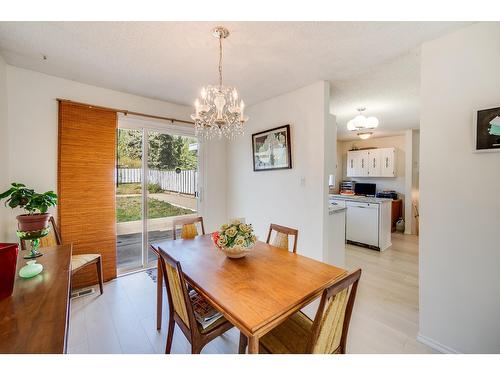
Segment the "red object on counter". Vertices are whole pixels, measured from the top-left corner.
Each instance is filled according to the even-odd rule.
[[[11,295],[13,291],[14,283],[16,272],[16,267],[18,251],[18,244],[14,243],[0,243],[0,300],[7,297]]]

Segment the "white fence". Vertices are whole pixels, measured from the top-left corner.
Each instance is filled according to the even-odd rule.
[[[165,171],[150,169],[148,172],[147,182],[160,185],[163,190],[182,193],[185,194],[195,195],[197,180],[197,170],[184,170],[179,173],[172,171]],[[130,169],[120,168],[117,171],[117,183],[141,183],[142,179],[142,170],[139,168]]]

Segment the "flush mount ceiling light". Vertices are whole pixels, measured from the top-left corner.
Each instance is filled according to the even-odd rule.
[[[370,138],[373,133],[374,132],[361,132],[356,134],[363,140],[367,140],[366,139]]]
[[[223,40],[229,36],[229,31],[224,27],[218,26],[212,30],[213,36],[219,39],[219,81],[218,85],[210,85],[206,86],[201,89],[201,99],[196,99],[195,104],[195,114],[190,116],[195,122],[195,130],[197,135],[205,139],[220,138],[224,135],[231,140],[243,133],[243,125],[249,118],[243,114],[245,105],[243,100],[239,100],[236,88],[225,86],[223,84],[222,62],[223,56],[223,51],[222,44]]]
[[[360,113],[346,124],[349,131],[358,131],[368,129],[373,129],[377,127],[379,123],[378,119],[374,116],[366,117],[362,114],[367,108],[361,107],[356,110]]]

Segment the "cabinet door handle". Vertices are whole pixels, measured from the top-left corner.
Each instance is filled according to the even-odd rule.
[[[364,159],[362,159],[362,168],[364,168]]]
[[[376,165],[376,160],[377,159],[373,158],[373,165],[374,169]]]
[[[386,162],[385,165],[386,163],[386,168],[388,168],[388,157],[386,157]]]

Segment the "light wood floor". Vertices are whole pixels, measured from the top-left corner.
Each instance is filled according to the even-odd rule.
[[[383,253],[350,245],[346,245],[346,268],[353,269],[359,267],[363,270],[353,314],[348,341],[348,353],[432,353],[431,349],[419,343],[415,339],[418,329],[418,238],[414,236],[406,236],[395,234],[393,238],[393,246]],[[156,286],[145,271],[122,277],[105,284],[105,292],[101,297],[97,294],[72,300],[68,349],[68,353],[164,353],[167,323],[164,319],[161,333],[156,330],[155,308],[156,304]],[[229,331],[206,346],[202,353],[237,353],[239,332],[236,328]],[[177,327],[172,348],[172,353],[190,353],[190,345]]]

